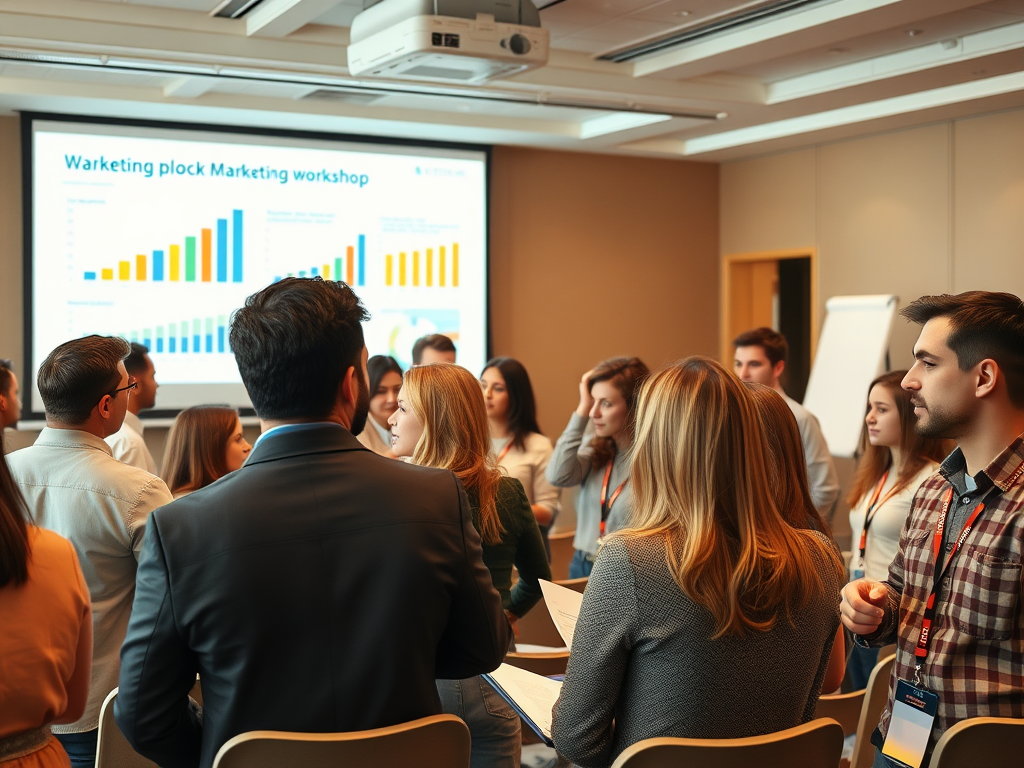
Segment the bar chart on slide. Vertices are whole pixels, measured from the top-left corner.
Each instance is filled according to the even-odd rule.
[[[164,282],[241,283],[244,279],[244,212],[234,208],[230,218],[217,218],[214,226],[206,228],[200,227],[197,235],[186,235],[177,243],[153,249],[147,253],[138,253],[126,258],[121,258],[113,265],[83,271],[83,279],[87,281]]]
[[[142,344],[152,351],[159,354],[230,354],[231,350],[228,338],[228,318],[225,314],[200,318],[192,318],[160,325],[126,331],[118,329],[110,331],[110,335],[120,336],[130,341]]]
[[[367,246],[365,234],[358,234],[355,245],[348,245],[343,254],[306,268],[274,275],[273,282],[278,282],[284,277],[321,277],[325,280],[343,281],[353,287],[366,286],[366,252]]]
[[[458,288],[460,284],[459,265],[460,254],[458,242],[446,245],[384,254],[384,286],[391,287]]]

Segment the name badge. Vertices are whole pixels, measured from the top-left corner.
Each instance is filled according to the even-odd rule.
[[[920,768],[927,748],[939,702],[938,696],[934,693],[918,687],[905,680],[898,680],[895,693],[892,713],[888,731],[881,753],[895,764],[907,768]]]

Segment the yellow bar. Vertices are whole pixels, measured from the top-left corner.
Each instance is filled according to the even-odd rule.
[[[179,281],[180,269],[180,245],[170,245],[169,249],[170,253],[170,270],[169,272],[171,281]]]
[[[452,287],[458,287],[459,283],[459,247],[458,243],[453,243],[452,250]]]
[[[443,287],[446,285],[445,268],[445,246],[439,246],[439,265],[438,269],[439,281],[439,286]]]
[[[119,261],[119,279],[123,281],[130,280],[130,261]]]
[[[139,253],[136,257],[137,272],[136,279],[139,281],[145,281],[147,277],[147,265],[146,256]]]
[[[386,267],[385,280],[386,286],[393,286],[393,256],[390,254],[386,254]]]
[[[412,282],[413,286],[419,286],[420,271],[419,268],[419,251],[413,251],[412,274]]]
[[[399,275],[399,286],[406,286],[406,252],[399,252],[399,267],[398,271]]]
[[[322,274],[323,279],[326,280],[330,279],[330,267],[328,264],[324,264]]]
[[[113,280],[114,276],[114,270],[109,268],[103,268],[101,276],[103,280]]]
[[[433,265],[433,250],[429,248],[426,251],[426,286],[430,287],[433,283],[433,277],[432,273]]]

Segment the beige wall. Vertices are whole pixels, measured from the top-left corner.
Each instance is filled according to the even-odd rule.
[[[652,367],[685,355],[715,353],[718,317],[718,169],[716,165],[505,148],[498,147],[492,157],[491,280],[493,353],[521,358],[530,371],[536,390],[542,427],[554,440],[575,406],[580,375],[603,358],[620,354],[638,355]],[[21,227],[20,148],[18,118],[0,118],[0,356],[11,356],[22,371]],[[159,462],[166,436],[166,429],[149,429],[146,438]],[[9,435],[9,448],[27,444],[35,433]]]
[[[722,255],[812,246],[819,250],[819,315],[823,317],[825,300],[836,295],[895,293],[902,306],[921,295],[978,289],[1010,291],[1024,298],[1024,109],[821,146],[804,150],[726,164],[721,167],[720,241]],[[910,366],[917,328],[897,318],[889,348],[892,368]],[[838,463],[842,480],[851,478],[852,460]],[[837,517],[837,532],[841,534],[846,521],[843,507]]]

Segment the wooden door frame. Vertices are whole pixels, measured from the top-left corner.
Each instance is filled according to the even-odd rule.
[[[818,286],[818,260],[816,247],[753,252],[723,255],[721,261],[720,292],[720,351],[723,363],[730,368],[733,354],[732,337],[729,328],[729,301],[731,290],[730,274],[732,265],[738,263],[766,261],[777,261],[789,259],[810,258],[810,315],[811,319],[810,340],[812,367],[817,346],[819,329]]]

